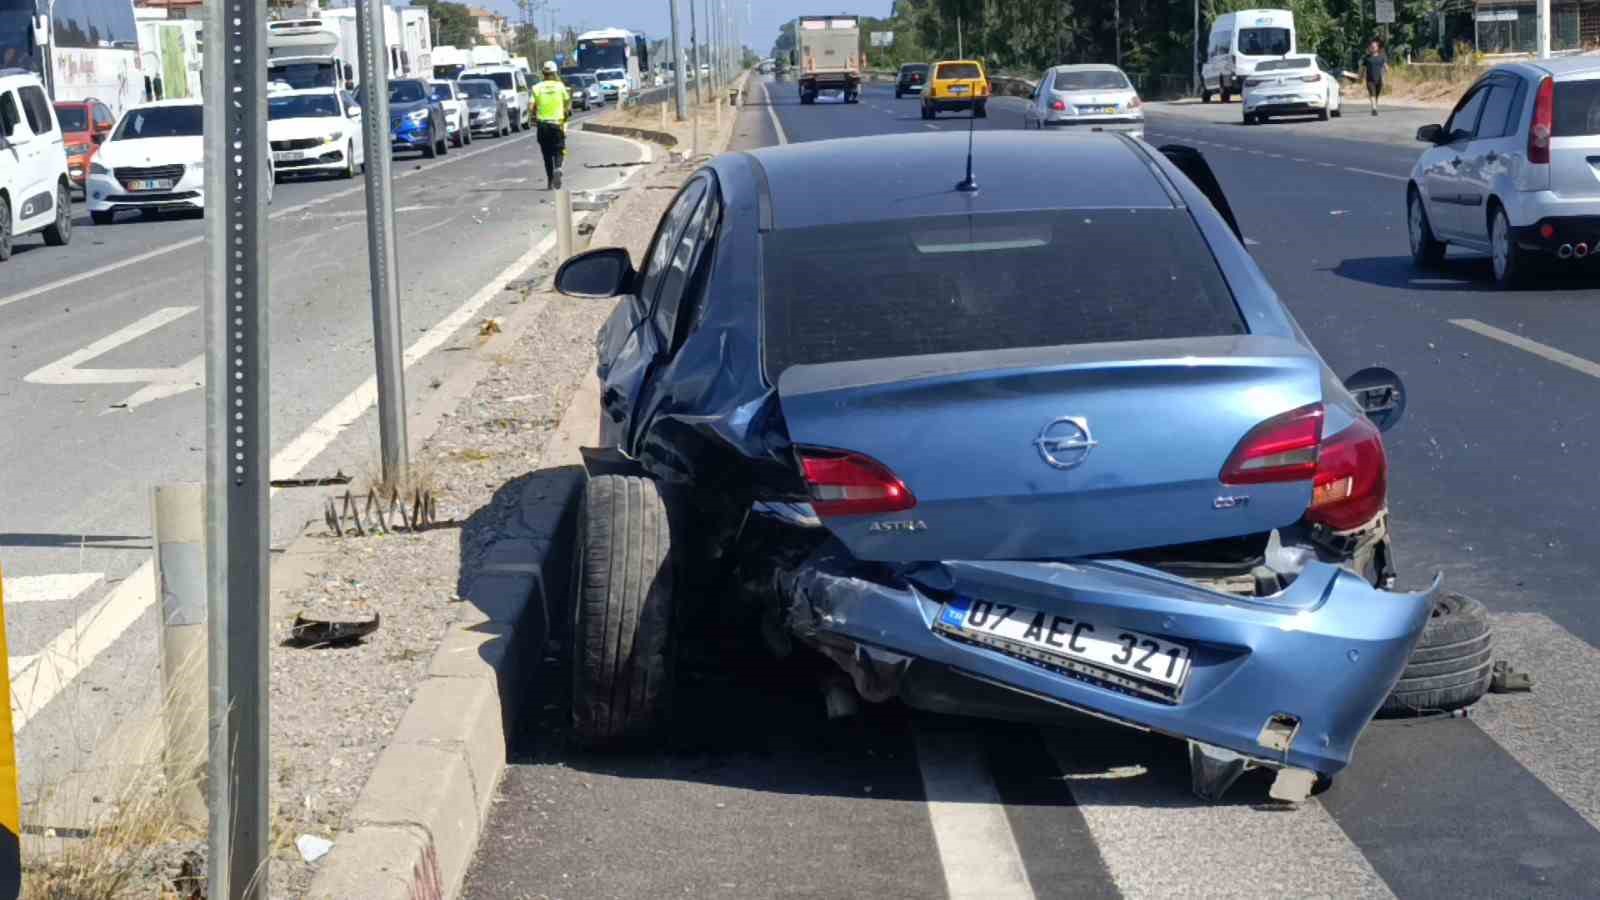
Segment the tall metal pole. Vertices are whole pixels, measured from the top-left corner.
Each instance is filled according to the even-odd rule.
[[[1115,0],[1114,5],[1114,49],[1115,63],[1119,68],[1121,65],[1120,30],[1120,0]]]
[[[669,0],[671,39],[671,52],[675,94],[675,104],[677,120],[681,122],[686,118],[686,84],[684,56],[680,47],[679,24],[679,0]]]
[[[693,72],[696,89],[696,104],[700,103],[703,99],[703,81],[699,69],[701,50],[700,52],[696,9],[698,0],[689,0],[690,18],[690,50],[691,58],[688,64]],[[698,121],[698,112],[696,112],[694,121]]]
[[[1199,94],[1201,90],[1200,83],[1200,69],[1201,65],[1200,48],[1199,10],[1200,10],[1199,0],[1194,0],[1193,15],[1192,44],[1192,60],[1191,93]]]
[[[205,189],[211,203],[206,222],[206,417],[207,421],[206,562],[208,641],[208,716],[209,896],[216,900],[259,900],[266,897],[269,829],[268,668],[269,417],[267,208],[266,5],[248,0],[214,0],[207,5],[204,75],[204,125]]]
[[[1550,58],[1551,52],[1551,7],[1550,0],[1537,0],[1536,10],[1537,26],[1537,44],[1538,56],[1541,60]]]
[[[363,110],[363,133],[367,159],[364,173],[370,285],[372,301],[382,476],[385,484],[396,491],[409,488],[409,456],[406,418],[402,333],[392,187],[388,87],[384,27],[384,4],[375,0],[356,0],[358,57],[367,106]]]

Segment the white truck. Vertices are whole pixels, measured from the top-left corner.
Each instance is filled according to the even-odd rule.
[[[432,48],[431,60],[432,64],[432,74],[434,78],[455,80],[461,72],[472,64],[471,57],[467,50],[449,45],[437,45]]]
[[[802,104],[812,104],[823,91],[839,91],[847,103],[859,102],[861,76],[864,60],[860,45],[860,32],[858,19],[848,16],[800,16],[795,27],[796,44],[791,61],[798,74],[798,88]]]
[[[268,22],[268,81],[295,89],[305,89],[323,87],[353,90],[360,84],[358,36],[354,9],[341,8],[321,11],[320,18],[289,19]],[[393,7],[383,6],[385,17],[386,62],[390,79],[412,74],[405,62],[407,55],[402,45],[400,18]]]

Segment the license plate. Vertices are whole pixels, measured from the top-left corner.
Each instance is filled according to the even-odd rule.
[[[935,621],[937,629],[1068,669],[1100,677],[1104,671],[1172,688],[1181,688],[1190,672],[1190,657],[1187,647],[1104,622],[1053,614],[1007,604],[961,597],[945,605]]]
[[[1116,112],[1116,107],[1112,106],[1102,106],[1098,107],[1092,107],[1087,111],[1093,114],[1111,114]]]
[[[285,162],[302,160],[308,157],[308,153],[301,151],[280,151],[275,154],[276,160]]]
[[[952,94],[965,94],[969,92],[969,88],[965,86],[953,86],[950,90]]]
[[[173,187],[175,182],[171,179],[145,179],[143,180],[130,180],[127,187],[131,191],[162,191],[169,190]]]

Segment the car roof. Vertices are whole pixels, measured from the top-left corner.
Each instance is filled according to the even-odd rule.
[[[1119,72],[1123,71],[1117,66],[1109,64],[1069,64],[1067,65],[1059,65],[1052,67],[1051,71],[1064,72],[1084,72],[1095,71]]]
[[[1533,73],[1551,75],[1560,80],[1563,76],[1582,75],[1600,72],[1600,57],[1590,56],[1571,56],[1532,61],[1525,61],[1497,68],[1525,68]]]
[[[146,102],[133,105],[127,110],[130,112],[143,109],[175,107],[185,107],[189,106],[198,107],[202,106],[201,100],[190,98],[175,99]]]
[[[328,87],[318,87],[284,90],[275,92],[272,96],[277,97],[317,95],[338,96],[342,91],[341,89]]]
[[[1130,139],[1107,133],[1050,135],[999,129],[972,133],[973,170],[978,192],[958,192],[954,187],[965,175],[969,135],[963,132],[897,134],[793,144],[748,151],[762,169],[774,229],[897,220],[926,216],[1037,210],[1113,208],[1173,208],[1176,204],[1169,184],[1158,178],[1153,162]],[[819,184],[818,172],[827,174]]]
[[[964,59],[947,59],[937,61],[932,65],[966,64],[977,65],[981,67],[982,63],[978,60]]]

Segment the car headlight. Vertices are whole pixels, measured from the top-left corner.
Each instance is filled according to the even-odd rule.
[[[91,174],[102,175],[110,175],[111,173],[110,169],[102,165],[98,162],[91,162],[90,167]]]
[[[340,133],[330,133],[324,136],[324,143],[334,143],[340,141],[342,137]]]
[[[428,120],[430,114],[429,110],[423,109],[419,109],[407,113],[407,118],[414,123],[420,123]]]

